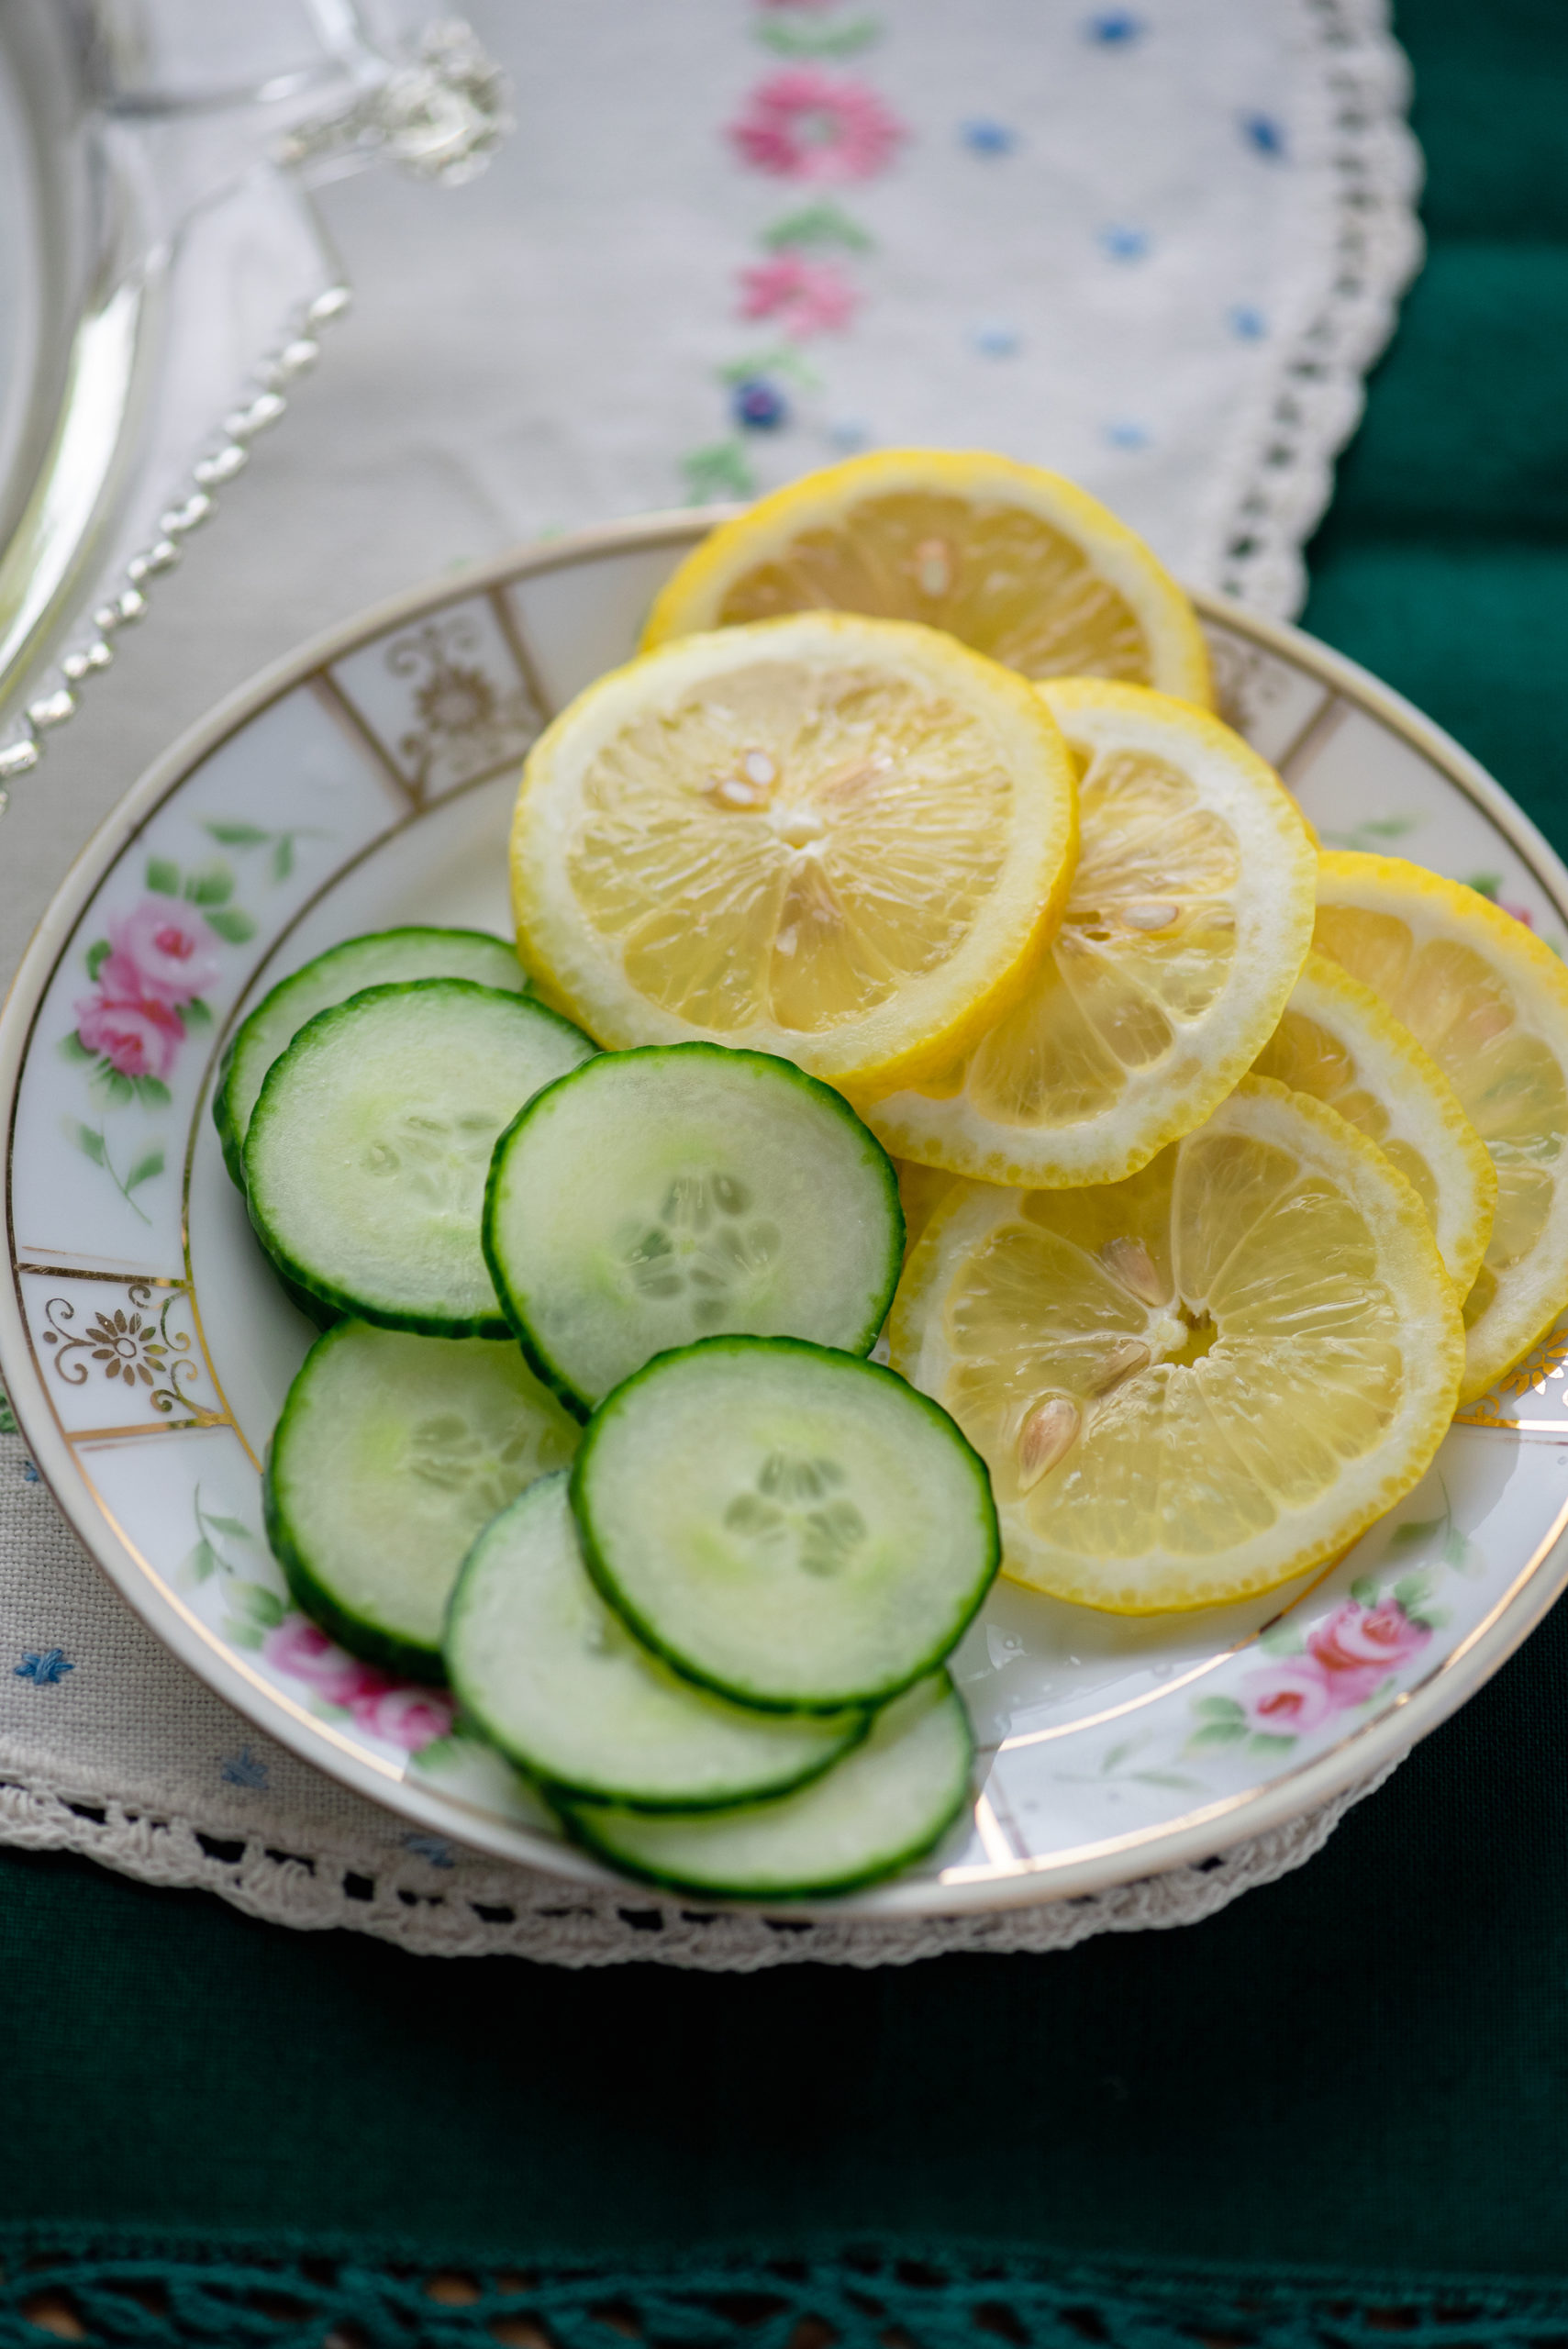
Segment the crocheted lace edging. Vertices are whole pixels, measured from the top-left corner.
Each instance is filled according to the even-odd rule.
[[[1195,1866],[1037,1909],[884,1924],[709,1912],[628,1888],[583,1886],[453,1852],[439,1864],[401,1854],[373,1863],[361,1853],[323,1851],[319,1831],[297,1835],[298,1854],[276,1842],[283,1823],[271,1821],[266,1836],[199,1827],[192,1819],[134,1809],[110,1797],[70,1797],[10,1777],[0,1781],[0,1843],[17,1849],[72,1851],[151,1885],[209,1890],[248,1914],[302,1930],[338,1928],[367,1933],[417,1954],[451,1956],[512,1954],[574,1968],[641,1961],[706,1971],[750,1972],[801,1961],[868,1967],[958,1953],[1062,1951],[1101,1932],[1170,1928],[1195,1922],[1301,1865],[1319,1851],[1347,1809],[1382,1785],[1394,1763],[1312,1813]]]

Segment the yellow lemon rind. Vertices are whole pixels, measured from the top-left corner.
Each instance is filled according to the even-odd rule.
[[[914,623],[817,610],[675,640],[596,680],[551,722],[527,756],[509,836],[512,892],[519,955],[543,997],[610,1049],[700,1040],[781,1053],[826,1081],[846,1088],[907,1082],[954,1056],[1023,992],[1063,905],[1078,847],[1075,774],[1063,740],[1033,688],[1015,674],[941,633]],[[694,1023],[650,1000],[628,981],[614,950],[580,911],[567,872],[579,787],[593,759],[622,729],[661,708],[674,708],[725,674],[773,660],[861,669],[880,664],[927,687],[939,685],[991,726],[1013,784],[1016,811],[1002,874],[963,942],[934,975],[917,977],[860,1019],[812,1035],[758,1019],[723,1031]]]
[[[1327,954],[1310,951],[1285,1009],[1313,1020],[1351,1053],[1361,1085],[1371,1091],[1388,1118],[1387,1137],[1418,1151],[1436,1175],[1439,1194],[1433,1232],[1445,1266],[1462,1299],[1480,1269],[1491,1230],[1497,1190],[1496,1171],[1484,1143],[1437,1063],[1373,990]],[[1291,1083],[1287,1071],[1272,1063],[1278,1030],[1254,1063],[1254,1074]]]
[[[1543,1016],[1526,1023],[1555,1057],[1568,1085],[1568,970],[1546,944],[1517,918],[1468,885],[1397,858],[1331,850],[1319,855],[1318,904],[1350,903],[1364,910],[1387,912],[1408,923],[1420,907],[1429,936],[1439,932],[1480,949],[1481,943],[1516,994]],[[1467,1363],[1459,1400],[1467,1405],[1490,1390],[1546,1335],[1568,1305],[1568,1168],[1566,1164],[1541,1241],[1500,1277],[1497,1294],[1468,1330]],[[1528,1282],[1519,1275],[1526,1265],[1532,1270]]]
[[[645,627],[641,648],[647,651],[676,636],[716,628],[724,596],[735,582],[807,532],[835,526],[861,500],[906,492],[948,495],[975,505],[1014,505],[1049,524],[1092,559],[1094,569],[1129,606],[1149,647],[1152,686],[1210,709],[1215,697],[1206,641],[1187,596],[1143,541],[1101,502],[1061,475],[990,452],[907,448],[874,451],[827,467],[781,487],[717,528],[688,555],[657,595]]]
[[[1030,1188],[1071,1187],[1116,1182],[1138,1171],[1171,1142],[1204,1122],[1234,1088],[1273,1032],[1310,945],[1317,875],[1316,853],[1298,809],[1273,770],[1237,733],[1208,714],[1151,689],[1095,679],[1048,681],[1036,687],[1074,748],[1139,748],[1176,762],[1184,756],[1206,775],[1203,805],[1229,822],[1256,878],[1250,903],[1245,874],[1238,891],[1239,930],[1229,974],[1215,999],[1162,1063],[1131,1076],[1112,1108],[1070,1125],[1023,1127],[991,1119],[969,1098],[956,1067],[942,1072],[940,1090],[906,1089],[857,1099],[856,1107],[892,1154],[989,1184]]]
[[[1336,1559],[1420,1480],[1451,1424],[1464,1358],[1462,1319],[1418,1197],[1376,1146],[1331,1109],[1268,1078],[1247,1077],[1203,1130],[1248,1132],[1294,1151],[1348,1191],[1380,1241],[1380,1269],[1396,1274],[1405,1317],[1405,1388],[1395,1424],[1376,1449],[1351,1464],[1316,1508],[1317,1524],[1295,1522],[1284,1508],[1269,1541],[1254,1537],[1225,1553],[1226,1570],[1195,1574],[1191,1561],[1084,1559],[1058,1550],[1043,1557],[1016,1503],[997,1495],[1004,1545],[1003,1573],[1029,1586],[1104,1613],[1135,1616],[1192,1611],[1259,1596]],[[912,1384],[940,1399],[955,1357],[943,1328],[943,1303],[967,1256],[1016,1209],[1020,1193],[960,1182],[936,1209],[905,1270],[889,1322],[891,1364]]]

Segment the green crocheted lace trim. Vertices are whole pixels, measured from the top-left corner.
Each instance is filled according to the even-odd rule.
[[[816,2257],[716,2258],[593,2268],[426,2264],[321,2250],[231,2245],[202,2251],[41,2236],[32,2243],[8,2232],[0,2241],[0,2345],[36,2348],[50,2338],[152,2348],[190,2343],[295,2349],[614,2349],[628,2340],[664,2349],[985,2349],[997,2342],[1022,2349],[1386,2349],[1391,2333],[1407,2349],[1467,2349],[1560,2339],[1568,2324],[1568,2283],[1457,2279],[1392,2283],[1318,2276],[1207,2271],[1136,2275],[1118,2266],[864,2247]]]

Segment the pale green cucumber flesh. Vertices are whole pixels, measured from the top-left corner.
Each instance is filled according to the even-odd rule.
[[[564,1473],[535,1482],[480,1534],[451,1594],[444,1644],[449,1677],[466,1718],[526,1772],[568,1800],[611,1801],[633,1807],[699,1810],[788,1790],[824,1771],[866,1732],[868,1716],[785,1716],[742,1709],[683,1681],[649,1653],[606,1606],[583,1565]]]
[[[391,1327],[435,1335],[510,1335],[482,1252],[481,1225],[484,1187],[495,1141],[535,1091],[591,1056],[595,1047],[578,1030],[532,999],[451,979],[371,988],[314,1017],[267,1073],[243,1152],[247,1202],[257,1232],[281,1272],[328,1307]]]
[[[320,954],[272,987],[239,1027],[225,1050],[212,1110],[230,1175],[243,1188],[242,1149],[253,1109],[270,1066],[310,1018],[369,986],[440,977],[461,978],[504,991],[522,993],[528,984],[512,944],[483,931],[410,925],[348,940]]]
[[[573,1499],[588,1569],[606,1599],[644,1642],[683,1674],[740,1702],[770,1709],[819,1710],[883,1703],[945,1658],[977,1609],[1000,1563],[996,1517],[984,1466],[947,1413],[886,1368],[798,1340],[719,1337],[658,1357],[607,1397],[590,1423],[573,1470]]]
[[[878,1715],[866,1740],[808,1786],[781,1798],[699,1815],[652,1814],[626,1808],[573,1806],[564,1812],[570,1828],[590,1849],[625,1872],[678,1890],[740,1898],[765,1899],[840,1894],[884,1877],[923,1857],[939,1842],[970,1799],[973,1746],[967,1716],[944,1670],[905,1692]]]
[[[531,1374],[517,1350],[475,1339],[453,1343],[345,1320],[317,1341],[292,1385],[272,1447],[263,1486],[268,1536],[299,1605],[351,1652],[423,1678],[442,1678],[441,1636],[450,1593],[464,1557],[481,1530],[536,1478],[568,1463],[578,1441],[577,1425]]]
[[[884,1149],[840,1095],[780,1057],[706,1042],[604,1054],[536,1096],[498,1145],[487,1189],[484,1244],[497,1294],[530,1359],[562,1396],[587,1409],[657,1353],[721,1331],[794,1336],[862,1354],[875,1342],[901,1269],[904,1230],[895,1171]]]

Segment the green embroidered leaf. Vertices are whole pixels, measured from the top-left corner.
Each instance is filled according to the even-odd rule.
[[[1211,1695],[1195,1699],[1194,1709],[1197,1714],[1218,1720],[1245,1720],[1244,1708],[1236,1700],[1226,1696]]]
[[[245,1650],[258,1651],[263,1646],[265,1633],[258,1625],[230,1617],[224,1625],[225,1633],[232,1644]]]
[[[245,943],[255,935],[256,926],[253,918],[235,908],[226,907],[214,910],[208,917],[212,928],[228,943],[237,945]]]
[[[67,1119],[65,1130],[68,1137],[77,1148],[101,1167],[106,1163],[106,1151],[102,1132],[78,1121]]]
[[[777,54],[792,57],[818,57],[845,58],[863,50],[880,39],[882,28],[876,19],[865,16],[839,26],[793,22],[784,17],[761,19],[753,24],[753,33],[758,41]]]
[[[220,863],[216,863],[187,876],[183,893],[189,902],[204,907],[225,905],[233,894],[235,881],[231,868]]]
[[[217,1568],[219,1562],[210,1544],[203,1538],[195,1544],[184,1561],[184,1570],[187,1579],[198,1584],[206,1581]]]
[[[164,1152],[161,1149],[155,1148],[138,1161],[128,1175],[124,1186],[127,1196],[144,1183],[152,1179],[163,1171],[165,1163]]]
[[[130,1080],[135,1095],[144,1107],[154,1108],[168,1107],[172,1100],[170,1089],[162,1080],[150,1076],[140,1076]]]
[[[230,1585],[230,1597],[249,1620],[265,1629],[274,1628],[283,1621],[285,1610],[284,1601],[271,1589],[253,1582],[236,1580]]]
[[[112,951],[110,943],[107,940],[97,940],[87,950],[85,959],[86,970],[90,980],[95,982],[104,963],[109,957]]]
[[[814,392],[822,389],[822,378],[792,344],[779,344],[747,355],[716,369],[717,381],[730,386],[762,376],[781,376],[804,391]],[[730,444],[739,451],[740,442]]]
[[[248,822],[213,819],[205,822],[203,828],[210,837],[223,845],[244,848],[264,845],[272,836],[269,831]]]
[[[865,252],[874,250],[875,239],[835,203],[828,200],[805,206],[785,216],[763,232],[761,242],[771,250],[808,249],[834,245],[850,251]]]
[[[740,442],[730,440],[692,452],[682,461],[681,469],[688,485],[689,504],[699,505],[732,497],[744,498],[755,495],[755,480]]]
[[[61,1040],[57,1049],[65,1060],[80,1063],[95,1062],[99,1057],[92,1050],[82,1042],[79,1033],[74,1031]]]
[[[180,868],[174,863],[165,859],[154,858],[150,860],[146,869],[146,880],[148,887],[157,893],[171,896],[178,896],[181,883]]]
[[[1295,1736],[1254,1731],[1250,1742],[1251,1750],[1260,1753],[1281,1753],[1290,1749],[1297,1742]]]
[[[1247,1731],[1244,1718],[1232,1721],[1214,1720],[1195,1731],[1187,1741],[1188,1751],[1231,1744],[1246,1737]]]
[[[1299,1630],[1291,1619],[1285,1619],[1268,1626],[1259,1636],[1259,1645],[1268,1655],[1285,1656],[1300,1653],[1304,1647],[1304,1640]]]
[[[203,999],[197,997],[189,999],[181,1008],[181,1014],[187,1030],[211,1026],[214,1013]]]
[[[1351,1596],[1362,1606],[1371,1609],[1375,1608],[1380,1602],[1380,1596],[1375,1580],[1368,1576],[1356,1577],[1351,1586]]]
[[[0,1434],[15,1434],[18,1432],[17,1423],[12,1411],[8,1397],[4,1388],[0,1388]]]

